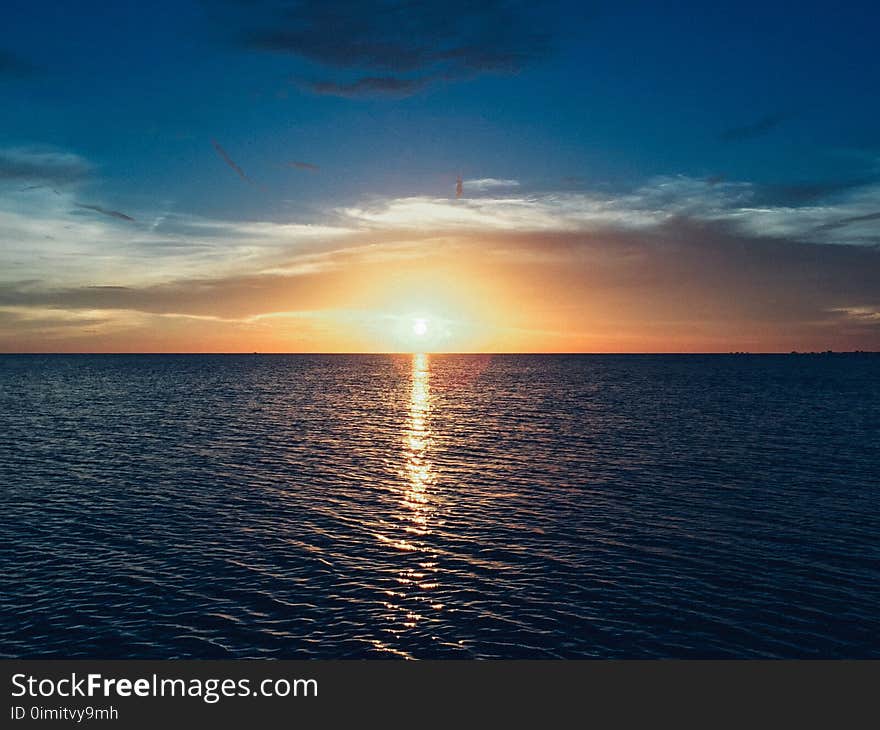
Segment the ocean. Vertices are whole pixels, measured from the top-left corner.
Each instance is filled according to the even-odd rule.
[[[880,658],[880,356],[855,354],[623,356],[557,355],[7,355],[0,358],[0,655],[9,658]]]

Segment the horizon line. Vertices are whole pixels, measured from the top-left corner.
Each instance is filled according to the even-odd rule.
[[[401,356],[424,355],[459,356],[572,356],[576,355],[591,356],[699,356],[786,355],[826,355],[855,354],[880,355],[880,350],[829,350],[816,350],[694,351],[640,351],[636,352],[594,351],[332,351],[143,351],[20,351],[0,351],[0,355],[21,356],[108,355],[158,355],[191,356],[209,355],[224,356],[281,355],[288,356],[298,355],[307,356]]]

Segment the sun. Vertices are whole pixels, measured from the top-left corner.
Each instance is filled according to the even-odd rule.
[[[427,319],[423,318],[418,318],[413,320],[412,329],[413,334],[418,337],[423,337],[428,334],[429,327],[429,323]]]
[[[423,309],[413,309],[408,313],[402,313],[388,317],[392,320],[393,332],[395,351],[422,353],[432,351],[444,345],[450,336],[450,321],[436,312],[429,312]]]

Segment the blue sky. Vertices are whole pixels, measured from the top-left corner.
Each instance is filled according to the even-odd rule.
[[[88,2],[72,3],[6,0],[0,39],[0,194],[18,218],[87,221],[110,237],[125,220],[106,213],[120,212],[156,233],[178,216],[224,224],[352,226],[347,211],[409,199],[452,199],[457,175],[463,176],[467,198],[525,196],[539,207],[551,199],[584,207],[664,193],[670,216],[705,211],[724,190],[724,218],[742,222],[752,235],[795,236],[799,242],[876,246],[878,238],[871,219],[880,172],[880,102],[876,37],[880,10],[872,3],[679,3],[485,2],[367,2]],[[98,273],[68,282],[52,265],[23,267],[7,254],[7,287],[38,279],[43,288],[114,283]],[[242,178],[215,148],[215,141],[248,179]],[[63,227],[43,233],[43,241],[58,241]],[[476,180],[515,180],[511,186],[472,183]],[[844,218],[861,218],[846,236]],[[872,301],[846,304],[872,312]],[[178,278],[196,273],[183,267]]]
[[[297,55],[250,50],[229,39],[234,32],[208,4],[180,2],[6,3],[2,46],[34,71],[2,82],[6,109],[0,133],[3,146],[51,145],[83,155],[101,169],[100,193],[121,206],[145,206],[151,198],[170,198],[194,212],[216,214],[233,207],[242,216],[283,215],[291,198],[299,205],[379,191],[383,194],[438,193],[449,190],[458,171],[470,177],[513,177],[536,189],[565,185],[561,178],[582,177],[584,185],[628,186],[657,175],[714,176],[778,184],[854,180],[876,172],[878,115],[876,30],[879,10],[867,3],[831,10],[827,4],[701,3],[547,4],[544,20],[549,48],[514,73],[487,72],[459,81],[440,81],[406,98],[377,95],[354,99],[310,93],[289,80],[297,76],[319,75],[325,69]],[[250,175],[270,188],[267,192],[244,190],[233,175],[224,179],[209,141],[215,137]],[[754,137],[723,141],[725,131],[757,124],[770,117],[782,120]],[[274,165],[287,158],[308,160],[321,167],[321,175],[296,174]]]

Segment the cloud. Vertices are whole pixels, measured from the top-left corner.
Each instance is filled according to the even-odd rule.
[[[302,169],[310,171],[318,171],[320,168],[316,165],[311,163],[300,161],[291,161],[287,163],[286,162],[286,166],[298,169]]]
[[[837,229],[859,223],[872,223],[875,221],[880,221],[880,212],[874,212],[865,214],[848,216],[822,225],[817,227],[816,231],[825,231]]]
[[[746,191],[736,184],[709,186],[704,183],[685,178],[661,178],[630,193],[614,195],[583,192],[551,192],[528,195],[488,196],[451,201],[446,198],[412,197],[381,201],[370,204],[343,208],[340,213],[363,226],[398,229],[465,230],[585,231],[607,228],[642,229],[658,225],[671,218],[689,215],[707,217],[725,210],[735,209],[736,202],[746,198]]]
[[[865,306],[836,308],[829,311],[836,313],[840,313],[858,322],[874,325],[875,323],[880,329],[880,308],[873,308]]]
[[[880,184],[865,184],[804,206],[768,204],[762,187],[750,183],[730,181],[714,181],[678,176],[656,178],[630,192],[560,191],[522,195],[488,196],[452,201],[448,199],[419,196],[378,201],[340,209],[339,214],[351,219],[352,224],[384,229],[449,230],[592,231],[601,229],[646,230],[676,219],[685,219],[722,224],[756,237],[783,238],[814,243],[876,244],[880,239],[880,229],[872,215],[880,208]]]
[[[23,328],[40,331],[43,335],[61,334],[72,328],[92,327],[105,324],[110,321],[114,313],[75,309],[71,310],[52,308],[10,306],[0,309],[0,334],[5,329]]]
[[[744,141],[762,136],[770,132],[789,119],[793,116],[787,113],[775,113],[766,115],[752,123],[730,128],[720,135],[721,140],[727,142]]]
[[[44,186],[28,192],[16,187],[0,197],[0,281],[38,279],[48,286],[91,284],[136,286],[187,276],[215,276],[239,269],[259,271],[277,264],[292,250],[314,250],[349,237],[353,231],[338,225],[232,221],[172,213],[166,210],[149,225],[136,225],[121,216],[101,215],[70,215],[81,206],[73,191],[61,187],[57,194]],[[149,221],[153,217],[147,209],[136,217]],[[96,206],[107,212],[112,208],[100,204]]]
[[[251,180],[238,165],[219,144],[216,140],[212,140],[212,145],[220,158],[232,169],[238,174],[241,179],[248,183],[253,184]]]
[[[257,3],[241,2],[214,7],[216,19],[239,30],[238,43],[251,50],[288,54],[337,74],[307,85],[317,93],[351,96],[412,94],[437,81],[467,79],[483,73],[514,73],[546,55],[551,41],[544,10],[524,0],[487,0],[477,3],[460,0],[428,0],[416,3],[400,0],[325,2],[321,0],[302,0],[294,4],[269,0]],[[354,72],[362,75],[355,79],[337,77]]]
[[[32,189],[40,185],[54,185],[59,186],[84,181],[92,171],[85,159],[75,154],[55,150],[17,147],[0,149],[0,183],[7,181],[18,183],[32,183]]]
[[[560,348],[869,349],[880,347],[880,245],[880,185],[866,183],[801,206],[764,204],[760,187],[745,182],[704,180],[677,176],[655,178],[629,191],[551,191],[525,195],[500,187],[481,197],[456,200],[423,196],[372,200],[323,212],[324,224],[226,221],[165,212],[154,226],[133,226],[115,217],[71,217],[72,191],[16,191],[0,200],[0,310],[7,312],[3,348],[31,346],[12,335],[30,332],[38,346],[38,333],[49,327],[57,344],[65,331],[110,348],[116,336],[166,349],[159,333],[174,330],[178,347],[222,348],[258,332],[265,337],[280,316],[288,333],[297,331],[296,317],[311,311],[310,348],[331,348],[320,319],[343,303],[354,311],[397,291],[409,303],[446,280],[457,300],[471,295],[480,301],[476,317],[497,302],[514,331],[556,331]],[[521,348],[526,340],[483,340],[478,347]]]
[[[332,317],[341,300],[364,321],[387,316],[382,310],[363,309],[362,287],[372,283],[377,291],[386,291],[382,276],[389,274],[388,257],[398,256],[392,274],[397,285],[429,267],[434,285],[452,270],[449,283],[460,299],[475,285],[462,284],[462,260],[475,271],[491,271],[500,292],[491,296],[508,319],[506,326],[528,333],[539,327],[564,334],[561,346],[612,348],[725,350],[734,349],[873,349],[880,346],[880,251],[877,247],[804,243],[751,236],[721,223],[678,218],[645,230],[608,228],[586,231],[462,231],[439,238],[433,234],[413,237],[407,244],[387,244],[332,250],[318,256],[322,264],[293,273],[233,273],[213,278],[194,276],[157,284],[124,287],[86,286],[50,289],[34,282],[0,285],[0,311],[16,314],[15,332],[36,331],[46,327],[86,328],[76,320],[109,320],[100,327],[136,331],[139,345],[171,326],[190,335],[189,344],[181,334],[182,347],[201,347],[208,335],[233,331],[235,343],[266,332],[275,318]],[[288,261],[290,267],[307,259],[294,254]]]
[[[131,222],[135,222],[135,219],[121,212],[107,209],[100,206],[87,204],[75,203],[74,205],[77,207],[97,212],[103,215]]]
[[[463,185],[469,190],[484,191],[493,189],[519,187],[520,183],[517,179],[482,178],[476,179],[463,180]]]

